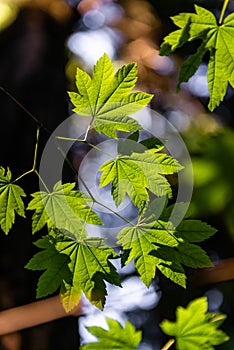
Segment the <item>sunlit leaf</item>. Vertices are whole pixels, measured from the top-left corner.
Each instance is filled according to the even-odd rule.
[[[131,63],[126,65],[121,68],[114,74],[113,64],[107,54],[104,54],[98,61],[94,67],[92,78],[85,72],[77,67],[76,82],[78,92],[69,92],[70,99],[75,107],[74,111],[79,114],[85,116],[91,116],[93,120],[93,126],[98,133],[103,133],[109,137],[116,138],[116,130],[128,132],[135,131],[141,129],[140,124],[134,119],[129,116],[140,110],[149,103],[153,96],[149,94],[141,92],[130,92],[135,86],[137,78],[137,67],[135,63]]]
[[[208,67],[208,86],[210,94],[210,99],[208,107],[212,111],[218,106],[226,94],[228,83],[234,88],[234,47],[233,43],[234,31],[234,15],[233,13],[226,17],[221,25],[217,23],[217,21],[213,13],[199,6],[195,5],[196,14],[192,13],[182,13],[171,18],[173,21],[180,29],[166,36],[160,50],[160,54],[167,55],[183,45],[188,41],[198,39],[202,40],[202,42],[196,53],[189,58],[188,61],[183,64],[179,76],[178,88],[181,82],[185,82],[195,73],[204,54],[209,50],[210,56]]]
[[[7,234],[11,228],[15,221],[15,211],[19,216],[25,217],[25,213],[24,204],[21,197],[25,197],[26,196],[22,188],[15,184],[11,183],[11,179],[12,175],[9,169],[6,170],[2,167],[0,167],[0,224],[3,231]]]
[[[129,155],[123,155],[119,154],[115,159],[108,161],[101,166],[99,170],[103,173],[100,178],[100,187],[103,187],[107,185],[111,182],[112,186],[112,194],[117,206],[122,202],[127,194],[129,195],[134,205],[138,206],[142,210],[149,199],[148,189],[157,196],[162,196],[166,195],[171,196],[171,190],[169,182],[164,175],[172,174],[177,172],[183,168],[175,159],[168,155],[163,153],[159,153],[157,149],[153,149],[138,153],[134,152]],[[120,151],[125,147],[121,146]]]
[[[113,249],[104,244],[104,239],[89,237],[91,238],[84,239],[79,242],[68,238],[62,241],[57,243],[56,248],[58,251],[69,256],[70,260],[68,266],[72,274],[72,279],[71,283],[64,283],[61,289],[61,296],[64,308],[67,312],[73,309],[77,304],[81,296],[81,293],[84,292],[87,298],[96,306],[101,309],[103,308],[105,302],[106,288],[104,281],[120,286],[120,282],[119,277],[114,266],[110,263],[109,259],[118,257],[117,256]]]
[[[109,350],[113,349],[126,350],[136,350],[142,338],[141,331],[137,331],[133,325],[128,321],[126,322],[123,328],[117,321],[113,320],[107,318],[106,321],[110,329],[106,330],[100,327],[91,326],[87,328],[91,334],[97,337],[98,341],[81,346],[81,349],[84,350],[108,349]]]
[[[33,198],[29,204],[27,210],[35,210],[32,219],[32,232],[34,233],[42,229],[45,224],[52,225],[58,228],[66,229],[71,232],[78,234],[84,230],[84,225],[82,221],[98,225],[102,224],[99,218],[88,205],[92,200],[89,196],[79,191],[74,189],[75,183],[62,184],[59,181],[54,187],[53,192],[49,193],[41,191],[32,194]]]
[[[104,239],[93,237],[77,240],[76,237],[68,234],[57,239],[50,236],[46,236],[34,243],[44,251],[36,253],[25,267],[32,270],[46,270],[39,279],[37,287],[37,297],[44,297],[55,292],[60,289],[61,298],[64,308],[68,312],[74,308],[78,303],[83,292],[90,301],[97,307],[102,309],[105,302],[106,288],[104,280],[116,285],[120,286],[120,282],[119,277],[114,267],[110,262],[109,259],[118,257],[113,249],[104,244]]]
[[[176,321],[172,322],[168,320],[164,320],[160,325],[161,329],[168,335],[175,338],[176,342],[176,349],[181,350],[201,350],[199,349],[213,350],[214,346],[227,342],[229,338],[222,330],[216,329],[220,326],[220,322],[215,322],[216,314],[207,313],[208,304],[206,298],[202,297],[194,300],[188,304],[187,309],[179,306],[176,311]],[[225,319],[225,315],[218,314],[218,318],[222,321]]]
[[[199,242],[204,240],[211,236],[215,231],[213,228],[199,221],[194,220],[190,221],[186,224],[186,220],[181,223],[177,228],[172,223],[159,220],[147,222],[147,218],[141,218],[136,225],[123,228],[117,236],[118,242],[129,255],[124,254],[124,264],[129,263],[133,258],[136,269],[142,280],[148,287],[155,275],[157,268],[168,278],[185,288],[186,280],[185,272],[182,265],[195,268],[209,267],[213,265],[209,258],[203,249],[196,245],[189,242]]]

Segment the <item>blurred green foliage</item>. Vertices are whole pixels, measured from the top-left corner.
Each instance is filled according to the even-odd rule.
[[[228,128],[220,128],[220,130],[213,133],[199,133],[190,135],[190,130],[185,137],[186,142],[191,154],[194,174],[194,191],[191,206],[192,215],[201,217],[205,217],[215,215],[220,215],[220,217],[224,222],[233,238],[234,238],[234,193],[233,189],[234,183],[234,131]]]

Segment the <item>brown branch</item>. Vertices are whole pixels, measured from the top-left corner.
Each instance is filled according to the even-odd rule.
[[[214,264],[215,266],[211,268],[206,268],[198,271],[194,271],[191,277],[190,283],[194,286],[199,286],[208,284],[212,284],[226,281],[234,279],[234,258],[229,258],[221,260]]]
[[[66,312],[63,307],[59,296],[52,297],[42,300],[18,307],[13,308],[0,312],[0,335],[10,334],[18,331],[24,329],[39,325],[54,320],[68,316],[78,316],[83,314],[81,301],[71,312],[67,313]]]

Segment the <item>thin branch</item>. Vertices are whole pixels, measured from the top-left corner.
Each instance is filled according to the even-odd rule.
[[[82,308],[82,302],[79,302],[76,307],[67,314],[62,305],[60,296],[53,297],[22,306],[14,308],[0,312],[0,335],[4,335],[19,331],[23,329],[29,328],[35,326],[61,318],[68,316],[78,316],[84,314]]]
[[[57,146],[58,151],[60,152],[64,160],[64,162],[65,160],[75,175],[77,175],[77,172],[74,166],[70,160],[67,156],[64,151],[59,144],[57,140],[57,137],[55,137],[55,141]]]
[[[0,90],[4,93],[15,103],[29,116],[32,120],[36,123],[37,127],[41,128],[41,127],[47,131],[48,131],[36,117],[26,108],[9,92],[6,90],[1,86],[0,85]]]
[[[39,139],[40,131],[40,127],[38,127],[37,130],[36,137],[36,141],[34,153],[34,157],[33,166],[32,170],[34,171],[36,168],[37,159],[38,151]]]
[[[92,193],[86,184],[82,177],[78,174],[78,177],[83,185],[87,191],[89,195],[92,199],[92,200],[95,204],[96,200],[93,196]]]
[[[31,170],[25,172],[19,176],[19,177],[12,181],[12,183],[14,183],[18,181],[25,176],[31,173],[35,172],[36,168],[37,159],[38,151],[39,140],[40,128],[42,127],[38,126],[37,128],[36,137],[36,142],[34,152],[33,164],[32,169],[29,169]]]

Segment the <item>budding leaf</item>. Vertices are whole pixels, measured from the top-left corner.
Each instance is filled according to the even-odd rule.
[[[219,345],[229,340],[229,337],[221,330],[217,329],[227,316],[222,314],[208,313],[207,311],[208,305],[206,297],[202,297],[194,300],[188,304],[187,309],[179,306],[176,311],[176,321],[172,322],[168,320],[164,320],[160,325],[162,331],[171,337],[175,337],[176,343],[176,349],[181,350],[189,350],[187,349],[198,350],[203,349],[210,350],[214,350],[214,346]]]
[[[196,13],[182,13],[171,18],[180,29],[175,31],[165,37],[160,49],[160,55],[168,55],[183,45],[188,41],[198,39],[203,40],[196,53],[191,56],[181,67],[179,76],[178,89],[182,82],[186,82],[196,71],[205,53],[209,50],[210,56],[208,66],[208,86],[210,94],[210,99],[208,107],[212,111],[218,106],[223,99],[227,91],[228,83],[234,88],[234,47],[233,43],[234,31],[234,15],[233,13],[226,17],[221,25],[218,23],[213,13],[199,6],[195,5],[195,9]]]
[[[117,138],[116,131],[118,130],[128,132],[140,130],[141,128],[139,123],[129,115],[134,113],[140,110],[149,103],[153,95],[141,92],[130,92],[135,86],[137,78],[137,67],[135,63],[131,63],[126,65],[121,68],[114,74],[114,67],[109,57],[105,53],[97,62],[93,70],[92,78],[85,72],[77,67],[76,80],[76,85],[79,93],[69,92],[70,99],[75,107],[73,111],[83,116],[91,116],[93,121],[93,127],[97,132],[102,133],[112,138]]]
[[[141,331],[137,331],[133,325],[128,321],[126,322],[124,327],[121,326],[118,321],[112,320],[108,318],[106,320],[109,328],[110,329],[106,330],[100,327],[92,326],[87,328],[90,333],[96,337],[97,337],[98,341],[92,343],[86,344],[80,347],[81,350],[92,350],[101,349],[99,350],[107,349],[132,350],[136,350],[138,346],[141,341],[142,337]]]
[[[15,221],[15,211],[19,216],[25,217],[25,213],[24,204],[22,198],[26,196],[26,195],[21,187],[12,183],[11,182],[12,173],[8,168],[7,172],[3,167],[0,167],[0,223],[1,227],[5,234],[8,234],[11,228]]]

